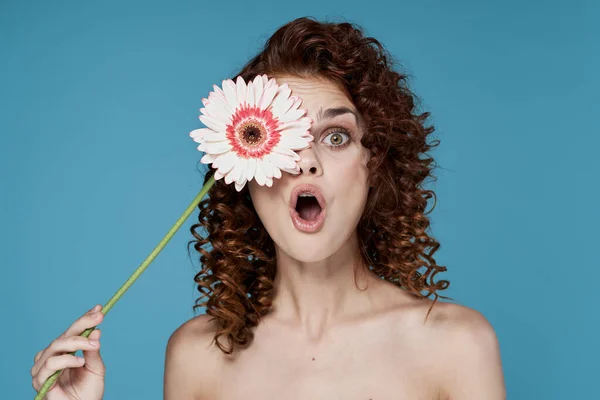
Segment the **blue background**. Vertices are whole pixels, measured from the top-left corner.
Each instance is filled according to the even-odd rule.
[[[236,72],[280,25],[299,16],[350,20],[364,27],[367,34],[378,38],[413,76],[412,86],[431,113],[441,144],[433,153],[440,165],[437,183],[431,185],[440,197],[433,215],[433,234],[442,244],[436,260],[449,268],[450,296],[482,312],[494,326],[500,341],[509,399],[570,399],[595,397],[600,322],[597,259],[600,194],[597,127],[600,54],[598,50],[600,3],[591,1],[368,1],[257,1],[244,5],[221,1],[2,1],[0,8],[0,265],[2,269],[0,387],[1,398],[33,398],[29,372],[35,354],[95,303],[105,303],[160,240],[200,189],[199,155],[187,132],[201,126],[197,118],[202,99],[214,84]],[[197,296],[192,278],[198,268],[195,252],[190,259],[186,247],[195,212],[155,261],[115,307],[103,323],[102,353],[108,368],[106,399],[161,399],[165,344],[175,328],[194,315],[191,308]]]

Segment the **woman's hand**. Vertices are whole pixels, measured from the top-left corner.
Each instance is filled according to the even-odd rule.
[[[37,393],[48,378],[58,370],[63,370],[46,395],[43,400],[101,400],[104,392],[104,386],[105,366],[99,352],[100,344],[99,340],[101,333],[97,328],[86,338],[79,335],[85,330],[101,323],[104,316],[100,311],[102,305],[96,305],[93,309],[87,312],[77,320],[61,335],[47,347],[36,354],[31,372],[33,386]],[[83,358],[68,353],[83,350]]]

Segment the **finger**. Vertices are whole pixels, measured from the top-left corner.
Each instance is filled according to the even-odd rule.
[[[35,390],[39,391],[47,379],[49,377],[57,371],[67,368],[72,368],[84,366],[84,360],[83,358],[68,354],[63,354],[63,355],[51,357],[45,361],[37,374],[33,377],[32,384]]]
[[[102,322],[104,316],[97,305],[91,312],[87,312],[73,323],[61,336],[64,337],[72,336],[76,336],[80,335],[83,331],[87,329],[95,326]]]
[[[97,328],[93,331],[92,331],[89,337],[90,340],[99,340],[101,336],[102,332],[103,331],[99,328]]]
[[[103,308],[100,304],[97,304],[89,310],[87,311],[71,324],[71,326],[60,335],[60,337],[71,336],[70,332],[75,324],[77,324],[79,321],[87,316],[99,311]]]
[[[96,348],[88,350],[83,350],[83,354],[85,361],[86,369],[95,374],[101,376],[105,376],[105,366],[100,353],[100,346],[96,347]],[[100,342],[101,331],[98,329],[93,331],[90,335],[90,339]]]
[[[46,350],[44,354],[33,366],[31,372],[32,377],[36,375],[46,360],[52,357],[66,353],[73,352],[80,350],[93,350],[99,348],[99,341],[96,345],[94,340],[80,336],[71,336],[64,338],[58,338],[54,341],[51,344]]]
[[[96,304],[92,309],[88,310],[85,314],[72,324],[69,329],[58,337],[61,338],[72,336],[71,332],[79,329],[76,325],[85,325],[85,321],[80,321],[87,316],[88,320],[87,324],[100,323],[103,319],[103,314],[99,312],[102,308],[102,304]],[[48,347],[41,350],[35,355],[34,359],[34,366],[32,367],[31,372],[32,376],[38,371],[40,366],[36,366],[35,364],[41,360],[42,363],[50,355],[47,353]],[[76,334],[78,336],[86,329],[96,325],[92,325],[80,329]],[[94,313],[98,313],[100,315],[91,315]],[[88,319],[91,318],[91,321]]]
[[[34,358],[34,363],[35,363],[39,360],[42,355],[44,351],[45,350],[41,350],[37,353],[36,354]]]
[[[33,378],[39,369],[40,365],[38,362],[42,356],[45,350],[46,349],[43,349],[38,352],[34,358],[34,364],[31,369],[30,372],[30,373],[32,377]]]
[[[92,312],[98,311],[100,310],[102,306],[99,304],[97,304],[89,310],[84,313],[85,314],[83,315],[88,314]]]

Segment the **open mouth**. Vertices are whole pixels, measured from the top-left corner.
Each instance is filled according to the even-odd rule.
[[[325,200],[318,187],[311,184],[302,184],[295,187],[291,194],[290,203],[290,213],[294,226],[299,230],[308,233],[318,232],[324,224],[326,211],[325,204]]]
[[[301,218],[306,221],[315,221],[320,213],[321,213],[322,209],[317,200],[312,194],[304,193],[299,195],[297,201],[295,209],[298,213]]]

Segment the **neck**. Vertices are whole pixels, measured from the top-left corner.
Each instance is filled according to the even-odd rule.
[[[277,248],[277,272],[275,280],[275,296],[273,302],[273,316],[279,320],[298,326],[312,337],[320,337],[325,330],[336,322],[367,312],[372,309],[371,292],[370,287],[375,286],[375,277],[364,265],[359,253],[357,240],[355,236],[338,251],[326,259],[315,262],[305,262],[297,260]]]

